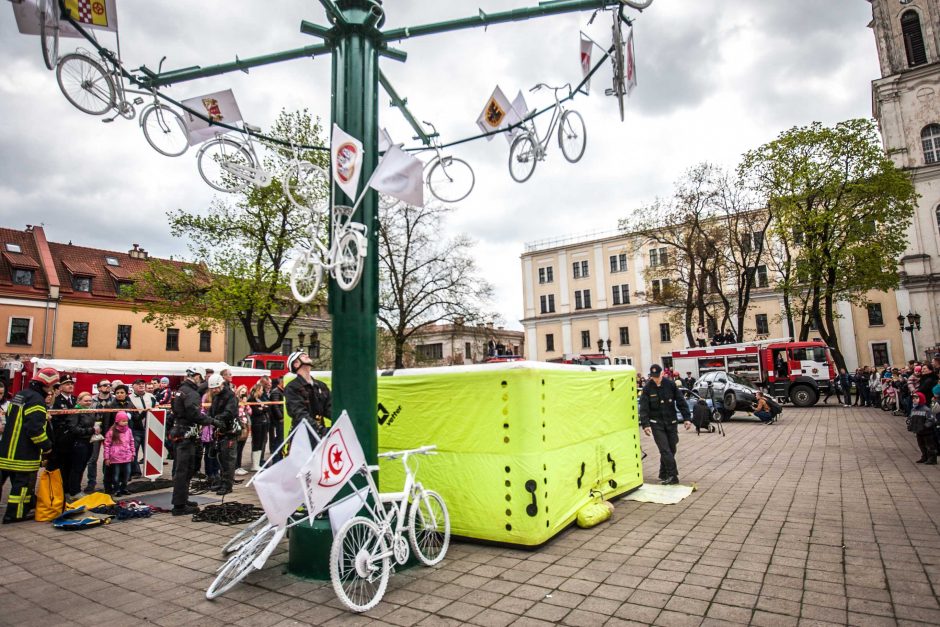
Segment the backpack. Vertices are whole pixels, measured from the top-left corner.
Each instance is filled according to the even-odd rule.
[[[699,400],[693,408],[691,421],[696,428],[697,433],[702,429],[708,430],[711,420],[711,411],[708,407],[707,403],[703,400]]]

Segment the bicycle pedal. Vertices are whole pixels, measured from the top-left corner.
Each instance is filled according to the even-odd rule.
[[[611,96],[615,95],[614,89],[608,88],[604,92],[606,96]]]
[[[141,105],[144,103],[144,99],[139,96],[134,98],[132,102],[136,105]]]

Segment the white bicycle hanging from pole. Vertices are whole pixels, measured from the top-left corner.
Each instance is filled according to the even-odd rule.
[[[424,182],[433,196],[444,203],[454,203],[465,199],[473,190],[475,183],[475,175],[471,166],[464,160],[443,153],[439,136],[434,125],[428,121],[422,122],[431,128],[432,132],[428,134],[431,144],[426,150],[431,150],[435,151],[435,156],[424,165]],[[386,210],[395,207],[401,201],[389,195],[379,193],[379,207]],[[422,138],[415,135],[414,139],[418,140]]]
[[[550,123],[544,137],[540,139],[533,118],[528,117],[522,127],[522,131],[511,143],[509,155],[509,172],[514,180],[521,183],[529,179],[534,172],[537,162],[545,159],[548,145],[557,125],[557,140],[564,156],[569,162],[574,163],[580,160],[584,153],[586,145],[586,129],[583,119],[577,111],[565,109],[558,95],[559,91],[566,89],[571,96],[571,83],[558,87],[551,87],[543,83],[539,83],[529,90],[533,92],[543,88],[553,90],[555,102]]]
[[[322,243],[319,236],[319,217],[312,215],[310,227],[310,247],[302,252],[295,260],[290,269],[290,286],[295,299],[302,303],[309,303],[317,294],[323,282],[324,273],[333,277],[340,289],[350,291],[355,288],[361,278],[368,252],[367,229],[366,225],[351,221],[356,208],[343,205],[333,206],[331,225],[331,232],[329,249]]]

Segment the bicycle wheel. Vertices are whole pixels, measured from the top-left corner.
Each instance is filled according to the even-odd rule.
[[[254,561],[264,553],[271,541],[279,537],[277,528],[271,525],[267,525],[256,536],[230,557],[228,561],[220,570],[218,574],[206,591],[206,598],[211,600],[231,589],[255,569]]]
[[[304,161],[295,161],[289,165],[285,171],[283,185],[287,198],[298,208],[320,214],[325,214],[329,200],[329,177],[325,171],[317,165]]]
[[[624,44],[622,34],[622,28],[621,19],[618,12],[614,10],[613,15],[614,22],[612,29],[612,46],[614,49],[614,53],[611,57],[613,73],[613,86],[611,93],[617,98],[621,120],[624,121],[624,97],[626,92],[625,81],[625,65]]]
[[[111,78],[102,66],[92,58],[78,53],[73,53],[64,56],[58,62],[56,75],[58,84],[63,94],[70,103],[81,111],[91,115],[103,115],[115,106],[115,88]]]
[[[461,201],[471,193],[475,183],[475,177],[472,168],[462,159],[446,156],[438,160],[429,171],[426,180],[428,187],[433,195],[443,202],[453,203]]]
[[[291,267],[290,274],[290,285],[293,295],[298,302],[306,304],[313,300],[322,285],[323,267],[315,251],[311,250],[305,252],[295,260]]]
[[[516,181],[520,183],[524,182],[532,176],[538,159],[538,152],[537,143],[529,132],[518,136],[512,143],[509,156],[509,170],[512,178]]]
[[[257,531],[262,527],[268,523],[267,516],[263,514],[258,519],[248,525],[237,533],[223,546],[222,550],[223,554],[229,554],[237,551],[251,541]]]
[[[583,119],[577,111],[570,110],[564,113],[561,118],[558,130],[558,139],[559,145],[564,156],[569,162],[574,163],[580,160],[584,153],[586,146],[586,128]]]
[[[440,562],[444,557],[449,546],[450,534],[449,514],[443,498],[437,493],[431,490],[422,490],[415,502],[411,503],[409,510],[409,539],[416,556],[425,566],[432,566]]]
[[[365,250],[357,233],[348,231],[341,236],[338,247],[338,258],[335,263],[334,274],[337,284],[343,291],[351,291],[359,283],[364,267]]]
[[[183,119],[174,109],[162,104],[156,104],[147,108],[141,116],[140,125],[145,138],[152,148],[164,156],[173,157],[179,156],[186,152],[189,146],[188,137]]]
[[[58,60],[59,38],[59,16],[58,5],[55,0],[41,0],[39,9],[40,39],[42,55],[44,63],[49,70],[55,70]]]
[[[233,193],[246,189],[250,184],[224,168],[222,164],[235,166],[243,169],[254,168],[255,164],[251,153],[238,142],[224,137],[220,137],[207,142],[202,146],[197,154],[197,164],[199,173],[206,183],[216,190],[227,193]]]
[[[357,516],[346,522],[334,538],[330,554],[330,573],[334,591],[342,603],[351,610],[357,612],[364,612],[375,606],[382,599],[388,580],[390,567],[387,547],[378,526],[370,520]]]

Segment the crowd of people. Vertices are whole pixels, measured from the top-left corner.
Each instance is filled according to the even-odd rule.
[[[171,391],[169,378],[136,379],[129,385],[119,380],[100,379],[92,391],[74,395],[74,381],[50,368],[37,369],[25,388],[11,400],[0,379],[0,487],[9,479],[12,484],[3,523],[29,519],[35,503],[36,474],[41,467],[60,472],[64,493],[70,502],[101,489],[113,496],[127,495],[129,481],[142,475],[144,441],[150,412],[157,408],[168,409],[165,427],[168,458],[174,483],[173,515],[195,513],[199,506],[189,499],[189,482],[201,471],[217,495],[229,494],[240,476],[259,471],[268,455],[277,458],[284,438],[285,409],[295,422],[306,421],[322,434],[325,420],[331,413],[330,389],[311,375],[312,361],[304,351],[290,355],[288,364],[294,376],[286,386],[284,380],[264,376],[251,386],[233,386],[231,370],[216,372],[190,368],[179,387]],[[250,439],[250,466],[243,467],[244,451]]]

